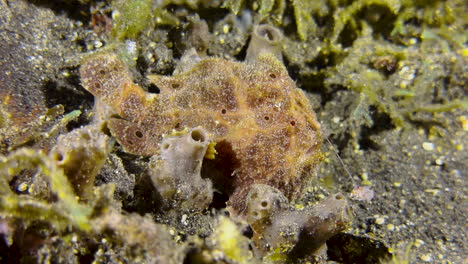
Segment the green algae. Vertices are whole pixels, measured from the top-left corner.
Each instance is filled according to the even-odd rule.
[[[441,103],[434,103],[433,91],[444,85],[444,79],[450,71],[458,72],[457,66],[453,61],[456,57],[453,52],[441,57],[437,52],[432,51],[427,54],[422,54],[415,50],[406,48],[387,42],[373,40],[371,28],[366,28],[361,36],[353,43],[353,47],[348,50],[342,61],[325,73],[328,75],[325,81],[325,86],[340,85],[354,91],[364,94],[370,105],[374,105],[382,112],[388,114],[395,125],[401,127],[407,126],[409,121],[414,120],[414,113],[421,112],[426,112],[430,113],[448,111],[459,108],[467,110],[467,101],[463,99],[446,99]],[[391,67],[390,71],[386,67]],[[384,68],[381,64],[386,65]]]
[[[118,42],[127,39],[137,39],[138,35],[145,31],[147,31],[156,26],[177,26],[181,23],[179,17],[169,11],[168,5],[186,6],[192,9],[197,9],[202,1],[194,0],[165,0],[156,2],[152,0],[117,0],[112,3],[113,15],[113,20],[114,24],[112,32],[112,38]]]
[[[79,203],[74,194],[72,186],[69,183],[62,169],[57,166],[55,162],[46,155],[41,152],[31,149],[22,148],[5,156],[0,157],[0,173],[2,176],[0,185],[2,194],[0,208],[2,209],[0,213],[5,216],[11,216],[22,217],[29,220],[40,219],[55,222],[61,226],[66,226],[71,223],[81,230],[88,231],[91,227],[87,219],[91,212],[90,208]],[[58,196],[59,200],[58,204],[50,204],[46,202],[39,201],[33,198],[29,198],[14,194],[7,184],[12,177],[27,169],[36,169],[46,177],[50,185],[51,190]]]
[[[244,0],[227,0],[223,3],[222,7],[227,8],[236,15],[241,11],[241,8],[244,2]]]
[[[224,217],[220,217],[218,220],[219,222],[213,234],[213,238],[216,242],[220,250],[225,254],[228,259],[240,264],[244,263],[248,263],[252,262],[252,256],[248,252],[249,240],[244,237],[238,229],[236,225],[231,219]]]
[[[306,40],[309,34],[316,34],[318,26],[317,25],[311,14],[315,13],[320,6],[322,1],[308,1],[294,0],[293,3],[294,12],[297,28],[297,33],[302,40]]]
[[[331,33],[328,37],[334,44],[337,40],[339,35],[347,24],[352,24],[356,30],[357,28],[359,16],[357,13],[367,6],[374,5],[378,5],[385,6],[394,13],[398,13],[401,3],[397,0],[373,0],[345,1],[344,3],[334,0],[322,0],[318,1],[298,0],[293,0],[289,1],[283,0],[265,0],[253,2],[251,9],[257,12],[259,16],[258,21],[263,22],[266,18],[271,17],[275,25],[279,26],[283,25],[283,18],[288,5],[292,8],[294,15],[294,20],[299,38],[304,41],[308,39],[309,36],[317,34],[319,28],[316,21],[325,18],[330,25],[333,24]],[[240,13],[244,4],[244,0],[231,0],[224,3],[222,7],[229,8],[235,15]]]
[[[410,33],[411,23],[408,22],[415,19],[423,29],[432,29],[440,37],[451,42],[454,45],[459,48],[463,46],[467,39],[467,35],[463,30],[468,23],[468,16],[466,12],[466,4],[464,0],[444,1],[423,0],[417,1],[401,0],[401,9],[396,19],[392,33],[392,35],[402,34],[403,35]]]
[[[398,0],[359,0],[353,2],[348,6],[336,10],[333,16],[334,18],[334,25],[333,32],[330,37],[330,41],[333,43],[336,43],[340,34],[341,34],[347,24],[353,25],[353,29],[357,30],[359,23],[359,17],[358,13],[364,8],[373,5],[381,5],[386,7],[394,14],[398,12],[400,8],[400,4]]]
[[[438,34],[461,47],[468,35],[462,32],[468,21],[463,0],[449,1],[444,1],[422,0],[418,1],[400,0],[367,0],[347,1],[325,0],[316,1],[300,0],[279,0],[275,1],[271,0],[265,1],[266,0],[253,3],[251,8],[257,11],[260,16],[259,22],[268,17],[273,17],[276,25],[283,25],[283,19],[285,10],[288,5],[292,7],[298,36],[304,41],[311,35],[319,33],[319,29],[316,20],[326,20],[325,27],[329,27],[333,30],[323,36],[333,43],[337,42],[339,36],[344,30],[346,25],[350,25],[353,31],[359,31],[360,24],[364,19],[360,12],[364,9],[373,6],[380,6],[385,8],[393,14],[396,18],[389,23],[394,23],[392,35],[400,33],[407,34],[407,22],[413,19],[417,20],[421,25],[433,28],[437,28]],[[229,8],[235,14],[239,14],[245,5],[244,0],[230,0],[223,3],[223,7]]]
[[[292,0],[289,4],[294,10],[295,20],[297,27],[297,32],[301,39],[303,40],[307,39],[308,32],[315,33],[317,26],[311,14],[323,9],[325,1]],[[260,22],[264,22],[265,20],[269,20],[274,24],[278,26],[282,25],[288,3],[286,0],[260,0],[252,3],[252,6],[248,7],[256,12],[258,16],[257,19]],[[223,3],[222,7],[227,8],[236,15],[240,13],[245,7],[245,0],[228,0]]]
[[[136,38],[139,33],[150,25],[152,18],[152,0],[133,0],[131,1],[116,1],[113,3],[114,11],[113,15],[114,23],[112,34],[116,39],[121,40],[125,39],[126,37],[131,38]]]

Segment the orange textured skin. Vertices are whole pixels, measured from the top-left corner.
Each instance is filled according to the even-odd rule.
[[[159,94],[148,93],[132,81],[131,75],[121,60],[114,54],[107,54],[96,55],[84,62],[80,70],[83,86],[103,103],[114,111],[114,115],[107,120],[110,131],[127,153],[147,156],[158,155],[162,134],[169,134],[172,130],[201,126],[211,133],[218,153],[215,160],[205,160],[204,169],[207,175],[213,180],[215,188],[222,191],[229,196],[229,204],[237,213],[245,211],[245,198],[251,185],[257,183],[267,184],[280,190],[290,199],[299,196],[312,175],[312,170],[321,159],[320,146],[321,141],[320,126],[310,105],[303,92],[298,89],[281,62],[270,54],[261,54],[255,62],[247,63],[229,61],[217,58],[205,58],[189,71],[175,76],[150,76],[151,81],[161,90]]]

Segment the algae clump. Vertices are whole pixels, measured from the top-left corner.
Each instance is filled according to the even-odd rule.
[[[3,215],[18,217],[31,220],[38,219],[46,219],[57,224],[62,227],[68,226],[69,222],[73,224],[81,230],[89,231],[91,227],[88,218],[91,213],[91,209],[89,207],[79,204],[75,196],[72,188],[63,172],[54,161],[44,154],[31,149],[23,148],[12,153],[5,157],[0,157],[0,172],[3,177],[0,179],[1,197],[0,207]],[[37,201],[36,199],[17,195],[12,192],[8,184],[12,177],[26,169],[37,169],[47,177],[52,191],[58,196],[59,200],[58,204],[50,204],[46,202]]]
[[[152,13],[152,0],[133,0],[131,1],[114,1],[114,7],[115,9],[113,14],[114,24],[112,34],[116,39],[121,40],[125,39],[126,37],[131,38],[136,38],[139,33],[150,25],[151,21]]]
[[[249,240],[243,236],[234,222],[228,218],[224,217],[220,217],[218,220],[219,222],[213,237],[216,242],[217,247],[221,250],[229,260],[235,261],[235,263],[251,263],[248,261],[252,261],[252,255],[247,254],[249,245]]]

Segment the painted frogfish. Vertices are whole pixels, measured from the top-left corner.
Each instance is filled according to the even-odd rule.
[[[181,70],[171,76],[153,75],[147,77],[159,89],[159,93],[150,93],[134,82],[130,71],[126,65],[116,54],[109,52],[94,55],[83,62],[80,71],[83,87],[94,95],[97,102],[108,113],[105,117],[108,129],[126,153],[150,157],[159,156],[169,145],[162,143],[167,135],[188,128],[202,128],[214,148],[211,154],[203,159],[203,166],[196,169],[212,182],[214,188],[229,197],[228,206],[234,213],[243,214],[247,211],[246,198],[252,186],[257,184],[268,185],[278,190],[289,199],[298,198],[311,178],[313,170],[321,160],[321,139],[320,126],[310,104],[303,91],[296,87],[281,59],[281,32],[275,28],[267,25],[255,26],[244,63],[220,58],[198,56],[194,50],[181,60]],[[195,141],[205,140],[194,137]]]

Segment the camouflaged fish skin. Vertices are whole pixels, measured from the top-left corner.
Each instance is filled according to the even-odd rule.
[[[307,98],[290,77],[275,49],[259,47],[249,47],[248,57],[245,62],[239,62],[210,57],[203,58],[189,70],[173,76],[149,76],[150,80],[159,88],[160,93],[156,94],[148,92],[133,82],[130,72],[115,53],[105,53],[92,56],[83,63],[80,70],[83,86],[97,98],[95,99],[112,110],[106,122],[110,131],[126,152],[138,155],[151,156],[158,154],[163,135],[169,133],[174,129],[202,127],[208,132],[215,143],[218,154],[215,159],[206,162],[214,187],[229,196],[228,205],[236,212],[243,212],[245,208],[245,198],[252,184],[266,184],[278,189],[289,199],[298,197],[312,176],[313,169],[322,159],[320,148],[321,141],[320,126]],[[269,37],[276,36],[264,29],[266,41],[252,41],[253,45],[278,45]]]

